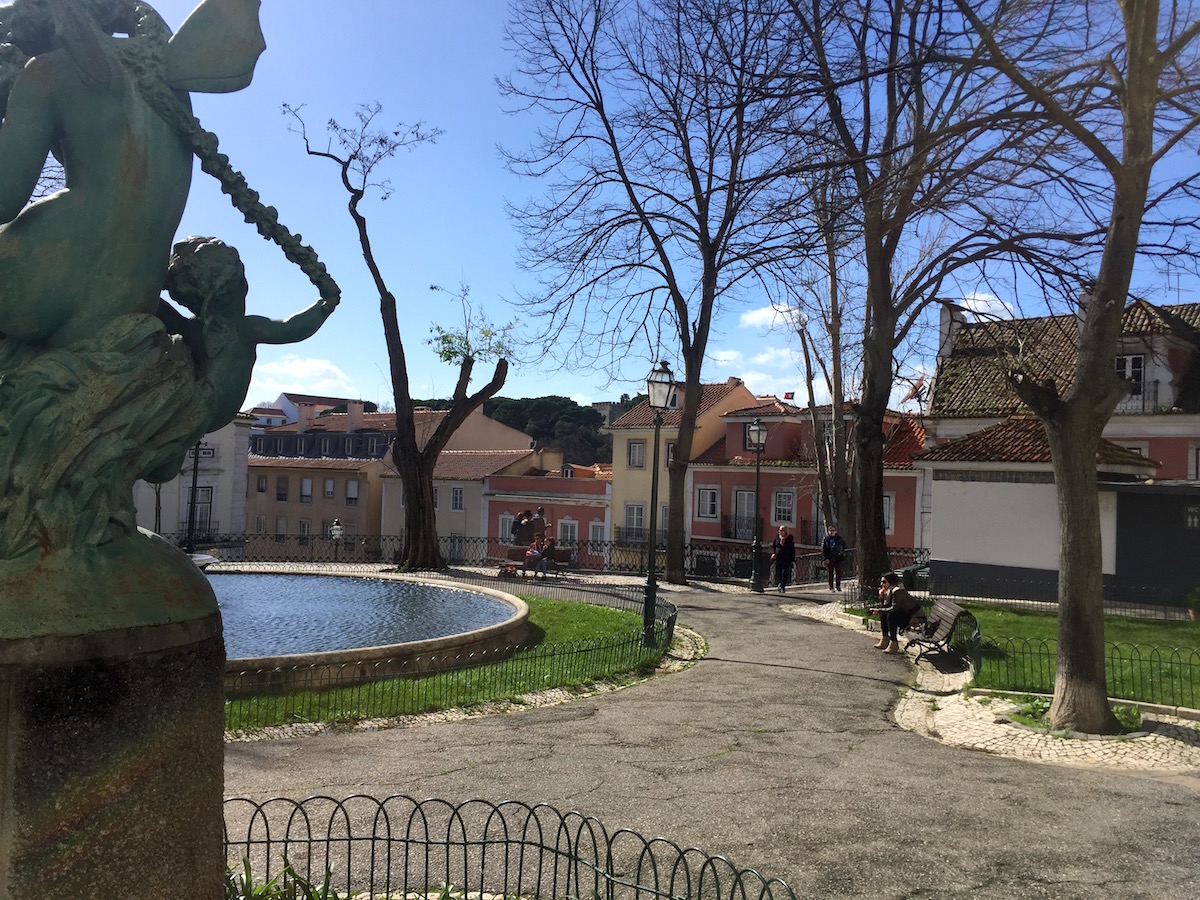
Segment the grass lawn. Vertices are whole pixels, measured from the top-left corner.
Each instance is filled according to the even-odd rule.
[[[640,647],[641,615],[597,606],[521,595],[530,607],[531,641],[536,645],[491,664],[412,677],[400,677],[344,687],[235,698],[225,701],[226,730],[246,730],[272,725],[305,722],[346,723],[368,718],[395,716],[477,705],[496,700],[510,700],[535,691],[563,687],[570,688],[655,667],[662,655],[655,650]]]
[[[1106,675],[1109,696],[1135,701],[1200,708],[1200,622],[1151,620],[1105,615]],[[986,605],[964,604],[978,620],[983,643],[980,668],[974,683],[978,687],[1052,694],[1056,668],[1058,624],[1056,615],[1032,611],[1007,609]]]
[[[1105,615],[1105,638],[1107,642],[1132,644],[1174,649],[1200,649],[1200,621],[1171,621],[1140,619],[1122,616]],[[1005,638],[1056,641],[1058,632],[1057,615],[1027,610],[1016,610],[986,605],[963,604],[978,620],[982,637],[995,640]]]

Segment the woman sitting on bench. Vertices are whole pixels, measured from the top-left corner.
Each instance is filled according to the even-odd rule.
[[[888,572],[882,576],[879,588],[880,606],[871,609],[871,613],[880,617],[882,636],[876,648],[891,654],[899,654],[898,632],[907,628],[913,616],[920,608],[920,604],[900,583],[900,576],[894,572]]]
[[[525,556],[524,571],[533,571],[535,576],[540,570],[544,575],[544,558],[546,551],[546,547],[543,534],[539,532],[535,534],[534,539],[530,546],[526,551]]]

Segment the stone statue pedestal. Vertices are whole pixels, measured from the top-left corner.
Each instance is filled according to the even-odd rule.
[[[135,534],[86,554],[48,553],[21,566],[7,562],[0,574],[0,897],[158,897],[176,895],[218,900],[223,894],[224,856],[222,830],[224,649],[219,611],[207,581],[185,555],[158,540]]]

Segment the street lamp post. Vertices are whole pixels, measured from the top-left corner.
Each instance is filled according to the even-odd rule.
[[[761,570],[761,527],[760,494],[761,456],[765,445],[767,428],[757,417],[748,428],[748,440],[756,455],[754,499],[754,538],[752,548],[752,564],[751,590],[759,593],[763,592],[763,574]]]
[[[340,552],[340,546],[341,540],[344,534],[344,526],[340,523],[340,519],[335,518],[330,528],[330,536],[334,541],[335,559],[335,563],[339,562]]]
[[[647,576],[643,614],[643,647],[655,647],[655,616],[657,585],[656,578],[656,552],[660,430],[662,423],[662,411],[666,409],[673,384],[673,375],[667,362],[663,361],[649,375],[647,381],[648,404],[654,411],[654,442],[652,458],[652,476],[649,521]]]

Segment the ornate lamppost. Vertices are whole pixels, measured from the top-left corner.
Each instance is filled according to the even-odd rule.
[[[330,528],[330,535],[334,542],[334,563],[339,562],[340,556],[340,545],[345,530],[339,518],[335,518]]]
[[[754,499],[754,538],[752,548],[752,565],[751,590],[759,593],[763,592],[763,578],[761,570],[761,534],[760,489],[761,457],[766,442],[767,428],[757,417],[748,427],[747,434],[748,442],[755,452],[756,457]]]
[[[655,615],[657,585],[656,578],[657,520],[660,438],[660,430],[662,423],[662,412],[666,409],[674,382],[673,375],[667,361],[662,361],[657,368],[652,370],[647,379],[648,404],[654,411],[654,442],[652,458],[652,477],[649,518],[647,576],[643,614],[643,647],[655,647]]]

